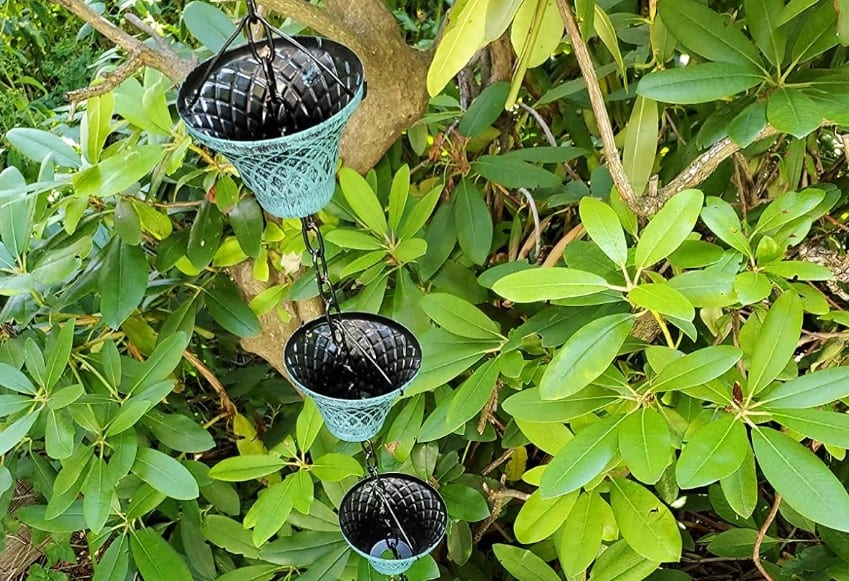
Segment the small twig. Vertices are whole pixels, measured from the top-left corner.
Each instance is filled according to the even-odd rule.
[[[763,576],[766,581],[774,581],[772,577],[766,569],[762,566],[760,555],[760,549],[763,541],[768,529],[776,517],[779,509],[782,498],[780,494],[776,492],[772,506],[769,513],[758,532],[755,541],[752,554],[752,559],[757,569]]]
[[[522,260],[528,257],[532,247],[535,243],[535,236],[529,236],[523,244],[518,254],[517,258]],[[552,220],[552,216],[549,216],[541,220],[540,225],[540,231],[545,231]]]
[[[531,107],[524,103],[518,102],[519,107],[529,113],[536,121],[545,135],[547,141],[551,147],[558,147],[558,144],[549,126],[541,114]],[[568,162],[563,162],[562,165],[567,174],[574,180],[583,183],[583,181],[579,175],[568,164]]]
[[[823,219],[829,222],[840,229],[849,232],[849,226],[846,225],[827,214],[823,216]]]
[[[551,267],[555,266],[562,256],[567,245],[573,241],[583,236],[585,232],[583,225],[579,224],[570,230],[558,241],[546,258],[542,265],[544,267]]]
[[[140,31],[145,33],[155,40],[162,50],[170,50],[170,47],[166,40],[156,31],[153,28],[143,21],[136,15],[132,13],[125,14],[125,19],[136,28]]]
[[[625,172],[615,141],[614,135],[604,99],[589,51],[581,36],[577,22],[567,0],[556,0],[583,77],[586,83],[592,109],[598,126],[602,141],[604,153],[612,179],[623,199],[630,208],[635,209],[639,207],[636,194]]]
[[[518,191],[525,196],[533,218],[534,222],[535,250],[535,260],[540,259],[541,241],[541,233],[539,213],[534,199],[530,192],[525,188],[518,188]]]
[[[237,409],[235,405],[229,397],[224,387],[215,375],[194,354],[185,349],[183,356],[206,380],[216,392],[219,395],[221,411],[231,417],[237,413]]]
[[[141,55],[137,50],[129,53],[128,58],[114,70],[102,76],[102,82],[98,84],[66,92],[64,97],[72,104],[87,100],[88,99],[106,94],[116,88],[139,69],[143,66]]]
[[[499,466],[509,460],[512,456],[514,452],[515,448],[509,448],[496,459],[492,462],[481,472],[481,476],[486,476],[496,469]]]

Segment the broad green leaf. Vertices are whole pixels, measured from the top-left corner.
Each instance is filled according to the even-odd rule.
[[[596,319],[583,327],[570,337],[563,347],[559,350],[545,370],[540,383],[540,396],[547,400],[561,399],[575,394],[591,383],[606,370],[627,338],[634,325],[634,317],[629,314],[610,315]]]
[[[574,437],[572,433],[564,424],[557,422],[537,422],[514,418],[516,425],[532,444],[541,450],[551,455],[555,455]]]
[[[601,41],[612,55],[619,68],[620,75],[625,76],[625,64],[618,43],[617,33],[615,28],[611,19],[600,5],[594,1],[587,3],[593,5],[594,11],[592,24]],[[641,192],[643,189],[635,187],[636,191]],[[626,165],[626,173],[627,171],[627,162]],[[628,149],[626,144],[626,151]]]
[[[475,137],[479,135],[496,121],[503,111],[510,87],[509,83],[501,81],[488,85],[474,100],[462,118],[458,127],[460,133],[468,137]]]
[[[323,581],[327,579],[341,579],[347,563],[350,552],[350,548],[346,545],[341,545],[331,552],[317,559],[305,573],[301,573],[297,578],[301,581]]]
[[[291,484],[288,480],[275,484],[260,493],[258,498],[244,519],[245,528],[253,528],[252,539],[255,546],[260,547],[281,529],[286,522],[293,508],[293,500],[291,494]]]
[[[45,411],[45,446],[49,457],[56,459],[65,459],[72,455],[74,447],[74,424],[70,415],[64,410],[59,410],[49,409]]]
[[[434,389],[445,384],[467,370],[479,360],[488,352],[497,351],[500,347],[502,341],[485,341],[459,337],[440,329],[429,330],[421,339],[423,355],[421,371],[409,388],[405,389],[405,395],[410,396]]]
[[[500,336],[498,325],[479,309],[467,301],[454,295],[445,293],[432,293],[423,297],[420,302],[420,306],[431,319],[446,330],[454,334],[465,337],[484,339],[492,339]]]
[[[93,448],[84,445],[77,448],[70,458],[65,461],[62,468],[57,475],[53,485],[52,495],[44,513],[45,518],[49,520],[63,513],[75,501],[87,475],[86,470],[93,457]]]
[[[552,498],[573,492],[589,482],[599,475],[616,454],[619,446],[618,430],[625,416],[613,416],[597,422],[583,429],[554,457],[545,470],[540,483],[540,493],[542,498]]]
[[[817,0],[790,0],[783,8],[781,13],[779,16],[777,23],[780,26],[789,22],[806,10],[817,3]]]
[[[849,368],[843,367],[838,367],[817,371],[777,385],[762,393],[758,399],[770,409],[787,409],[810,408],[828,404],[832,402],[849,396]]]
[[[631,115],[625,130],[625,139],[622,162],[627,176],[638,194],[644,191],[649,181],[654,165],[658,139],[658,106],[655,101],[640,95],[635,100]]]
[[[489,209],[484,201],[481,193],[469,179],[463,179],[456,189],[454,199],[454,213],[458,242],[468,258],[476,264],[483,265],[488,256],[492,244],[493,230],[492,220]]]
[[[443,188],[441,185],[432,189],[419,200],[415,204],[411,210],[404,215],[398,230],[398,238],[403,239],[410,238],[419,232],[424,226],[433,213],[435,207],[442,193]],[[430,239],[428,239],[429,249],[433,248]],[[442,206],[446,208],[450,208],[450,206]]]
[[[495,544],[492,548],[497,559],[508,572],[519,581],[560,581],[560,576],[538,556],[527,549],[505,544]]]
[[[745,519],[751,516],[757,504],[758,496],[758,480],[754,456],[751,449],[748,445],[743,463],[731,474],[720,480],[721,489],[727,502],[738,515]]]
[[[152,432],[156,439],[168,447],[181,452],[198,453],[206,451],[215,447],[215,442],[211,434],[196,421],[182,414],[164,414],[155,409],[148,412],[141,420],[142,424]]]
[[[73,147],[58,136],[40,129],[23,127],[16,127],[6,132],[6,138],[10,144],[28,158],[40,164],[49,154],[55,164],[64,167],[79,168],[81,164],[80,156]]]
[[[514,106],[527,69],[541,65],[550,57],[560,43],[564,27],[555,0],[530,0],[521,3],[510,29],[510,39],[518,58],[513,70],[511,89],[506,101],[505,108],[510,109]]]
[[[720,376],[733,367],[742,356],[742,352],[736,347],[724,345],[719,345],[696,350],[672,362],[664,368],[653,381],[651,388],[653,392],[663,392],[684,389],[704,384]]]
[[[408,165],[404,164],[398,170],[393,178],[390,190],[388,211],[389,217],[388,225],[392,232],[397,232],[406,207],[410,188],[410,170]]]
[[[123,534],[118,538],[114,539],[95,566],[94,571],[93,581],[112,581],[116,579],[123,579],[126,577],[129,565],[129,548],[127,537]]]
[[[564,571],[571,576],[577,575],[584,571],[597,556],[601,544],[604,527],[603,507],[604,500],[594,491],[589,493],[581,493],[571,510],[559,533],[559,538],[555,537],[556,546]]]
[[[787,291],[778,298],[770,309],[762,325],[752,353],[749,365],[748,380],[743,391],[747,394],[756,394],[771,383],[783,370],[794,354],[802,326],[803,313],[802,304],[795,292]]]
[[[142,235],[140,219],[133,204],[128,200],[120,198],[114,209],[114,222],[115,230],[119,237],[126,243],[130,245],[136,246],[140,244],[142,239]]]
[[[210,263],[218,250],[223,231],[223,218],[216,206],[208,201],[203,201],[191,226],[185,255],[196,269],[203,269]]]
[[[312,398],[305,398],[303,407],[297,418],[296,425],[296,437],[299,449],[304,452],[308,451],[316,439],[321,428],[324,424],[323,419],[315,403]]]
[[[488,517],[490,513],[489,507],[483,494],[474,488],[462,484],[452,483],[441,486],[439,491],[445,502],[448,514],[451,518],[468,522],[476,522],[484,519]]]
[[[804,62],[830,49],[838,44],[838,36],[835,34],[837,19],[833,5],[826,2],[819,2],[817,7],[803,19],[803,26],[798,27],[798,32],[791,48],[791,57],[798,62]]]
[[[492,288],[498,294],[514,302],[533,302],[545,300],[553,300],[591,295],[608,289],[608,282],[603,278],[595,274],[579,270],[559,267],[552,268],[535,268],[523,270],[509,274],[496,281]]]
[[[389,231],[386,217],[376,195],[369,184],[361,175],[351,168],[344,167],[339,170],[339,182],[343,195],[356,216],[362,223],[373,232],[385,238],[389,237]]]
[[[499,367],[495,360],[490,360],[482,365],[466,380],[459,387],[452,398],[446,414],[446,421],[452,425],[467,421],[479,412],[490,398],[499,376]]]
[[[81,142],[84,146],[84,152],[87,159],[90,163],[95,164],[99,161],[100,154],[111,130],[111,123],[114,105],[114,95],[109,92],[102,95],[91,97],[86,100],[86,113],[84,121],[81,126]]]
[[[538,166],[513,156],[503,155],[484,155],[475,160],[472,164],[472,168],[486,179],[500,184],[508,188],[536,188],[540,187],[555,188],[561,185],[562,179],[554,173]]]
[[[578,491],[552,499],[543,499],[540,495],[540,491],[536,489],[524,503],[516,516],[514,523],[514,531],[517,541],[523,544],[529,544],[541,541],[551,536],[563,525],[573,508],[579,495]]]
[[[244,301],[237,287],[230,280],[223,276],[217,276],[214,287],[206,290],[206,304],[209,314],[226,330],[240,337],[254,337],[260,334],[261,329],[258,318]]]
[[[765,101],[756,101],[745,108],[740,113],[731,120],[727,127],[728,135],[736,144],[742,147],[747,147],[752,144],[760,133],[767,126],[766,107]]]
[[[654,484],[659,480],[668,465],[673,461],[673,445],[672,436],[667,421],[655,409],[646,407],[628,416],[622,423],[619,430],[619,448],[623,458],[634,477],[647,484]]]
[[[786,29],[781,27],[780,20],[784,5],[783,0],[744,0],[747,26],[762,53],[773,66],[780,66],[783,60],[787,41]]]
[[[590,237],[611,260],[620,267],[624,267],[627,262],[627,247],[624,232],[615,211],[608,205],[597,199],[588,196],[581,199],[579,209],[581,221]]]
[[[12,394],[0,395],[0,417],[9,416],[34,404],[36,402],[33,398],[22,395]]]
[[[264,226],[262,210],[254,197],[245,197],[230,211],[229,216],[231,225],[241,248],[247,256],[256,258],[260,254]]]
[[[321,482],[338,482],[350,476],[363,476],[363,470],[359,462],[349,455],[334,453],[328,453],[315,460],[311,466],[310,470]]]
[[[264,546],[261,553],[262,560],[284,566],[307,567],[323,556],[334,551],[345,543],[338,529],[334,531],[321,532],[313,530],[307,530],[295,533],[290,536],[274,541]],[[336,514],[328,509],[330,516],[337,520]]]
[[[735,64],[715,62],[689,65],[685,67],[653,72],[641,78],[637,87],[637,93],[641,96],[665,103],[684,104],[704,103],[723,99],[752,88],[765,80],[764,76],[748,67]],[[669,1],[660,4],[669,6]]]
[[[73,175],[72,182],[77,195],[81,197],[109,197],[122,192],[134,185],[150,173],[163,158],[167,150],[160,145],[145,145],[130,148],[102,160],[96,165],[87,168]]]
[[[800,139],[806,136],[818,127],[823,118],[818,108],[810,97],[799,91],[780,87],[770,97],[767,103],[767,118],[772,126],[781,132],[790,134]]]
[[[17,445],[28,433],[39,416],[38,412],[34,411],[21,417],[14,422],[4,427],[0,433],[0,454],[5,454]]]
[[[617,395],[606,388],[594,385],[590,386],[567,398],[555,401],[541,399],[538,388],[525,389],[507,398],[502,405],[503,409],[512,416],[528,421],[543,422],[565,422],[601,408],[617,399]]]
[[[681,556],[682,542],[675,518],[666,506],[648,490],[638,484],[622,478],[614,478],[612,482],[610,498],[613,511],[622,536],[633,549],[644,558],[654,561],[665,562],[677,562]]]
[[[810,409],[787,409],[782,411],[775,410],[771,411],[773,418],[780,423],[794,431],[814,440],[833,446],[844,448],[849,448],[849,414],[838,412]]]
[[[32,528],[53,533],[72,533],[85,529],[86,525],[83,516],[83,500],[75,500],[57,517],[50,519],[45,519],[45,505],[31,505],[20,507],[15,516],[22,522]]]
[[[809,188],[799,192],[787,192],[780,195],[767,206],[761,214],[752,235],[761,232],[768,233],[794,220],[812,212],[823,200],[825,196],[825,191],[814,188]]]
[[[229,38],[236,30],[232,20],[216,6],[204,1],[191,1],[184,7],[182,14],[182,19],[190,34],[196,38],[201,44],[212,51],[217,51],[222,48]],[[241,31],[234,41],[236,46],[246,43]]]
[[[726,413],[720,413],[719,417],[713,419],[707,424],[695,430],[684,447],[676,465],[676,478],[680,487],[688,489],[701,487],[728,476],[738,469],[744,460],[748,447],[746,429],[741,421]]]
[[[19,393],[35,395],[37,391],[36,387],[32,383],[29,378],[16,368],[4,363],[0,363],[0,387],[6,388]]]
[[[150,387],[157,385],[169,376],[182,359],[184,346],[186,341],[185,333],[177,332],[160,342],[141,367],[136,368],[137,372],[133,375],[127,394],[137,394],[141,399],[147,399],[157,404],[161,399],[152,399],[144,393]],[[120,377],[120,366],[115,371]]]
[[[65,369],[69,360],[74,338],[74,324],[66,324],[58,328],[58,332],[51,333],[49,337],[45,354],[45,388],[51,390],[58,381]]]
[[[278,471],[285,465],[285,460],[269,455],[246,455],[224,459],[210,469],[209,476],[214,479],[232,482],[238,482],[252,480],[263,477]]]
[[[765,271],[771,274],[792,280],[812,281],[823,281],[832,279],[834,276],[831,270],[821,265],[805,261],[782,261],[769,264],[764,267]]]
[[[243,527],[241,523],[221,515],[207,514],[204,519],[201,529],[204,536],[207,540],[216,546],[224,549],[229,553],[245,556],[250,559],[258,559],[260,552],[253,544],[250,532]]]
[[[108,437],[119,434],[135,425],[148,410],[152,407],[152,403],[148,401],[132,398],[124,402],[119,411],[110,423],[105,435]]]
[[[487,44],[486,26],[489,2],[485,0],[460,0],[454,4],[449,13],[443,34],[428,70],[427,81],[428,92],[432,96],[439,94],[452,78],[465,66],[478,50]]]
[[[142,480],[166,496],[180,500],[190,500],[198,497],[199,492],[197,482],[189,471],[179,462],[166,454],[150,448],[140,448],[137,453],[135,462],[131,471]]]
[[[635,263],[638,269],[642,269],[652,265],[674,252],[692,231],[702,206],[703,196],[699,190],[684,190],[670,199],[652,219],[642,232],[635,251]]]
[[[740,304],[747,305],[757,303],[767,298],[772,290],[772,284],[769,278],[760,272],[746,271],[737,274],[734,280],[734,291]]]
[[[849,496],[844,486],[830,470],[809,450],[786,435],[770,428],[760,427],[752,431],[752,441],[758,464],[767,480],[791,507],[803,516],[815,522],[840,531],[849,532]]]
[[[325,237],[326,240],[342,248],[354,250],[379,250],[384,249],[384,245],[374,236],[364,231],[341,228],[337,228],[329,231]]]
[[[630,290],[628,296],[630,300],[638,306],[648,310],[657,312],[674,318],[692,321],[695,316],[695,310],[691,302],[681,293],[674,288],[664,283],[645,283],[634,287]]]
[[[735,528],[723,531],[713,536],[707,546],[708,551],[721,557],[736,558],[742,558],[751,557],[758,533],[756,530],[744,528]],[[778,540],[766,535],[762,539],[761,546],[761,553],[768,551],[778,544]]]
[[[94,457],[82,490],[84,497],[83,507],[86,526],[95,533],[99,533],[103,529],[110,514],[112,501],[115,493],[115,482],[110,481],[106,464],[102,458]]]
[[[701,211],[701,219],[715,235],[730,246],[747,256],[752,257],[753,252],[748,240],[744,234],[739,218],[733,208],[725,201],[717,197],[709,196],[706,200],[705,206]]]
[[[733,63],[750,68],[761,68],[761,61],[757,50],[741,31],[732,25],[728,27],[726,18],[700,3],[693,0],[676,0],[671,2],[667,1],[658,3],[658,10],[665,24],[681,44],[693,52],[709,60],[724,63]]]
[[[645,558],[633,550],[625,540],[620,540],[609,547],[598,559],[592,571],[589,581],[640,581],[646,578],[659,567],[660,563]]]
[[[130,545],[134,562],[145,581],[192,581],[193,577],[187,565],[171,545],[167,542],[154,529],[142,529],[131,533],[130,540]]]
[[[99,275],[99,285],[101,296],[101,310],[105,324],[116,330],[128,318],[140,303],[147,287],[148,275],[148,265],[144,250],[140,247],[128,245],[119,238],[114,236],[108,247]]]
[[[273,578],[280,568],[280,566],[263,564],[264,565],[251,565],[233,570],[225,573],[217,578],[216,581],[268,581]]]

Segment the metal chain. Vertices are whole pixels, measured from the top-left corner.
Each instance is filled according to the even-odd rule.
[[[331,281],[325,255],[325,246],[322,234],[312,215],[301,218],[303,239],[307,251],[311,258],[319,294],[324,303],[325,316],[332,338],[337,345],[342,346],[344,342],[342,324],[333,320],[332,316],[341,314],[334,286]],[[310,237],[312,233],[314,240]]]

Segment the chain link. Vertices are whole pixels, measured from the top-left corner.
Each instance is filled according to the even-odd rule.
[[[322,234],[317,224],[312,216],[301,218],[303,239],[307,250],[311,258],[319,294],[324,303],[325,317],[334,342],[340,346],[344,344],[343,330],[341,322],[333,320],[332,316],[341,314],[338,304],[335,289],[331,281],[325,255],[325,246]]]

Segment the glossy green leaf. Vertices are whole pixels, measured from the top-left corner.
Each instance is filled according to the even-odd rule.
[[[761,214],[752,235],[760,232],[769,233],[788,223],[813,211],[823,200],[825,196],[825,191],[815,188],[808,188],[800,192],[787,192],[780,195],[767,205]]]
[[[189,471],[179,462],[173,458],[151,448],[140,448],[137,453],[135,462],[131,471],[142,480],[165,495],[180,500],[190,500],[198,497],[199,492],[197,482]]]
[[[5,454],[17,445],[28,433],[39,416],[38,412],[33,412],[25,415],[5,427],[0,432],[0,454]]]
[[[502,81],[490,84],[477,96],[463,116],[458,127],[460,133],[468,137],[476,137],[495,122],[504,110],[504,106],[511,84]]]
[[[754,455],[751,448],[747,446],[745,457],[742,464],[731,474],[720,480],[721,489],[727,502],[738,515],[743,518],[750,518],[757,504],[758,496],[758,479]]]
[[[69,414],[64,410],[59,410],[49,409],[45,411],[45,446],[49,457],[56,459],[62,459],[67,458],[72,455],[74,447],[74,424]]]
[[[206,291],[206,304],[209,314],[226,330],[240,337],[254,337],[260,334],[261,329],[258,318],[244,301],[238,289],[230,280],[223,276],[218,276],[214,286]]]
[[[142,418],[141,423],[152,432],[158,441],[172,449],[182,452],[199,453],[212,449],[216,445],[212,435],[193,419],[181,414],[164,414],[155,409],[150,411]]]
[[[772,94],[767,103],[767,118],[772,126],[781,132],[790,134],[800,139],[806,136],[819,126],[822,118],[818,108],[810,98],[802,92],[781,87]]]
[[[514,531],[517,541],[523,544],[529,544],[539,542],[553,535],[565,522],[577,500],[579,495],[579,491],[551,499],[544,499],[540,496],[540,492],[536,489],[524,503],[516,516],[514,523]]]
[[[349,476],[363,476],[363,469],[359,462],[349,455],[334,453],[328,453],[315,460],[311,466],[310,470],[321,482],[338,482]]]
[[[545,370],[540,383],[540,395],[543,399],[552,400],[561,399],[577,393],[596,379],[606,370],[627,338],[634,325],[634,317],[630,314],[617,314],[599,318],[584,326],[570,337],[564,345],[556,354]]]
[[[838,37],[835,33],[837,21],[836,12],[832,6],[826,2],[819,2],[817,7],[807,15],[799,29],[791,49],[791,57],[798,62],[804,62],[830,49],[838,44]]]
[[[756,101],[745,108],[738,115],[734,117],[728,125],[728,136],[738,145],[742,147],[747,147],[753,143],[761,132],[765,129],[767,124],[766,107],[766,103],[762,101]]]
[[[765,80],[764,76],[748,67],[735,64],[715,62],[689,65],[685,67],[653,72],[641,78],[637,87],[638,95],[657,101],[678,104],[696,104],[724,99],[752,88]],[[669,5],[668,2],[661,5]]]
[[[181,332],[177,332],[160,342],[145,362],[134,372],[127,394],[138,394],[139,398],[158,403],[161,399],[151,398],[152,389],[147,393],[148,389],[156,386],[158,392],[158,385],[172,373],[181,360],[186,339],[185,334]],[[115,374],[120,376],[120,366],[116,365]]]
[[[486,36],[486,28],[488,4],[487,0],[463,0],[454,4],[449,13],[446,26],[428,71],[427,86],[429,94],[435,96],[440,93],[445,86],[468,62],[478,50],[487,44]]]
[[[613,544],[600,556],[592,570],[590,581],[638,581],[644,579],[659,567],[660,563],[645,558],[633,550],[624,539]]]
[[[74,325],[70,324],[65,324],[58,329],[58,332],[51,333],[47,345],[45,353],[45,388],[49,390],[56,384],[63,373],[69,360],[74,338]]]
[[[699,190],[686,190],[668,200],[661,209],[651,220],[641,234],[635,253],[635,264],[641,269],[655,264],[673,252],[691,232],[699,215],[702,206],[703,196]]]
[[[736,558],[742,558],[751,557],[758,533],[756,530],[743,528],[736,528],[723,531],[713,536],[707,546],[708,551],[721,557]],[[768,551],[778,544],[777,540],[767,535],[762,538],[761,546],[761,553]]]
[[[223,220],[221,214],[215,205],[205,200],[201,205],[190,230],[186,252],[187,257],[195,268],[202,269],[210,263],[219,247],[223,231]]]
[[[748,381],[743,391],[747,394],[756,394],[772,382],[781,372],[793,356],[802,326],[803,311],[801,301],[795,293],[791,291],[782,294],[771,307],[761,327],[759,335],[752,352],[749,366]]]
[[[490,360],[482,365],[466,380],[460,386],[455,392],[446,414],[446,421],[452,425],[467,421],[476,415],[484,406],[491,397],[499,376],[499,367],[495,360]]]
[[[183,8],[182,19],[191,35],[195,37],[202,45],[213,51],[217,51],[222,48],[228,39],[235,31],[235,26],[230,18],[216,6],[204,1],[191,1]],[[240,33],[234,42],[238,45],[245,44],[244,36]]]
[[[252,539],[255,546],[260,547],[280,530],[286,522],[294,506],[292,497],[290,481],[282,481],[271,486],[266,490],[260,492],[259,496],[245,517],[244,522],[246,528],[253,528]]]
[[[612,482],[610,498],[613,511],[622,536],[637,553],[647,559],[660,562],[677,562],[681,555],[682,541],[675,518],[666,506],[648,490],[638,484],[622,478],[614,478]]]
[[[692,321],[695,316],[695,310],[691,302],[681,293],[674,288],[664,283],[645,283],[634,287],[628,292],[629,299],[638,306],[648,310],[679,319]]]
[[[839,399],[849,397],[849,368],[843,367],[836,367],[817,371],[777,385],[762,393],[758,398],[764,405],[771,409],[790,409],[809,408],[825,405]]]
[[[10,144],[28,158],[40,164],[49,154],[52,158],[53,162],[62,167],[79,168],[81,164],[80,156],[72,146],[55,134],[40,129],[24,127],[16,127],[6,132],[6,138]]]
[[[742,352],[736,347],[725,345],[720,345],[698,349],[672,362],[663,369],[654,380],[652,384],[652,391],[661,392],[684,389],[704,384],[722,375],[736,364],[742,356]]]
[[[784,410],[775,410],[771,412],[774,419],[790,429],[814,440],[833,446],[844,448],[849,448],[849,414],[837,412],[813,409],[788,409]]]
[[[585,197],[580,200],[579,208],[581,221],[590,237],[611,260],[620,267],[624,267],[627,261],[627,247],[624,232],[615,211],[608,205],[601,201],[590,197]]]
[[[209,476],[214,479],[232,482],[239,482],[257,479],[278,471],[285,465],[285,460],[269,455],[243,455],[222,460],[210,469]]]
[[[635,100],[631,115],[625,130],[625,140],[622,160],[626,175],[630,180],[636,193],[642,193],[645,189],[653,171],[658,139],[658,104],[653,100],[640,94]]]
[[[94,571],[93,581],[111,581],[115,579],[125,579],[129,566],[129,547],[126,535],[122,535],[121,537],[114,539],[95,566]]]
[[[849,495],[844,486],[830,470],[809,450],[786,435],[770,428],[760,427],[752,432],[752,442],[759,467],[768,481],[790,506],[803,516],[815,522],[840,531],[849,532]]]
[[[672,436],[667,421],[654,408],[643,408],[625,418],[619,430],[619,448],[623,458],[634,477],[644,483],[653,484],[659,480],[668,465],[673,461],[673,445]]]
[[[747,305],[757,303],[767,298],[772,290],[772,284],[768,277],[761,273],[750,271],[747,271],[737,274],[734,280],[734,291],[741,305]]]
[[[605,279],[595,274],[579,270],[559,267],[552,268],[535,268],[523,270],[509,274],[499,279],[493,286],[493,290],[500,295],[514,302],[532,302],[546,300],[553,300],[591,295],[608,289],[608,284]]]
[[[424,226],[433,213],[442,192],[442,186],[437,186],[424,195],[412,208],[409,212],[405,214],[399,226],[398,235],[400,239],[410,238],[419,232]],[[430,238],[428,240],[429,248],[433,248]],[[450,209],[450,205],[443,208]]]
[[[259,205],[253,197],[245,197],[233,208],[229,215],[231,225],[241,248],[247,256],[256,258],[260,252],[264,225],[262,211]]]
[[[187,565],[171,545],[166,542],[154,529],[141,529],[130,534],[130,545],[134,562],[145,581],[192,581],[192,575]]]
[[[475,171],[488,180],[498,183],[508,188],[555,188],[561,185],[562,179],[556,174],[526,161],[505,155],[485,155],[480,157],[472,163],[472,167]]]
[[[560,400],[553,401],[542,399],[538,388],[525,389],[507,398],[502,405],[503,409],[512,416],[528,421],[543,422],[565,422],[601,408],[617,400],[618,396],[613,392],[605,388],[595,385],[591,385],[571,396]]]
[[[215,581],[268,581],[273,578],[280,567],[275,565],[261,564],[263,565],[251,565],[230,571],[218,577]]]
[[[616,454],[619,446],[619,438],[618,431],[624,416],[613,416],[597,422],[581,430],[549,463],[540,481],[540,493],[543,498],[552,498],[573,492],[589,482],[599,475]]]
[[[564,570],[570,576],[578,575],[586,569],[596,557],[600,548],[604,529],[604,521],[603,510],[604,500],[594,491],[589,493],[581,493],[571,510],[560,531],[556,547]]]
[[[780,26],[781,14],[784,8],[784,2],[780,0],[745,0],[744,5],[747,25],[752,36],[762,53],[773,66],[781,66],[784,57],[787,40],[786,29]]]
[[[484,519],[489,516],[490,512],[486,499],[480,491],[462,484],[451,483],[440,487],[440,494],[444,499],[448,513],[451,518],[468,522],[476,522]]]
[[[676,465],[676,478],[680,487],[688,489],[701,487],[728,476],[737,470],[744,461],[748,447],[748,441],[745,427],[741,421],[726,413],[720,413],[719,417],[713,419],[707,424],[696,429],[690,436],[684,447]]]
[[[141,247],[128,245],[116,236],[109,244],[99,276],[99,282],[101,297],[101,307],[104,323],[116,330],[140,304],[147,287],[148,273],[148,266],[144,251]]]
[[[824,281],[832,279],[834,276],[831,270],[821,265],[805,261],[794,261],[782,261],[769,264],[764,267],[765,271],[771,274],[792,280],[811,281]]]
[[[244,556],[250,559],[259,559],[260,550],[252,543],[251,532],[245,529],[240,522],[220,515],[208,514],[204,518],[201,528],[204,537],[215,546],[220,547],[231,553]]]
[[[129,189],[146,176],[161,162],[167,150],[160,145],[144,145],[126,149],[110,157],[103,159],[96,165],[87,168],[73,175],[72,180],[76,194],[82,197],[110,197]]]
[[[508,572],[519,581],[559,581],[560,578],[555,571],[540,558],[529,550],[505,544],[495,544],[492,548],[497,559]]]
[[[296,425],[296,437],[299,449],[304,452],[308,451],[315,441],[324,422],[316,404],[311,398],[305,398],[303,407],[297,418]]]
[[[701,219],[715,235],[731,247],[748,256],[753,256],[753,252],[748,240],[744,234],[741,223],[734,209],[725,201],[717,197],[710,196],[706,200],[705,206],[701,211]]]
[[[398,169],[393,178],[390,190],[388,211],[389,217],[388,224],[391,231],[398,232],[399,227],[407,204],[410,187],[410,170],[408,165],[404,164]]]
[[[423,297],[420,302],[420,306],[431,319],[446,330],[457,335],[470,338],[489,339],[496,338],[500,336],[498,325],[479,309],[467,301],[454,295],[446,293],[431,293]]]
[[[84,497],[83,504],[84,516],[87,527],[97,534],[103,529],[110,514],[112,501],[115,493],[115,483],[109,479],[106,463],[100,457],[95,457],[92,462],[82,490]]]
[[[8,389],[19,393],[35,395],[37,390],[29,378],[19,370],[5,363],[0,362],[0,387]]]
[[[339,170],[339,180],[343,195],[359,221],[373,232],[385,238],[388,238],[388,223],[376,195],[366,180],[358,173],[352,169],[344,167]]]
[[[492,244],[493,230],[492,219],[488,207],[484,201],[481,193],[471,180],[464,179],[457,186],[454,199],[454,213],[458,242],[468,258],[476,264],[484,264],[488,256]]]

